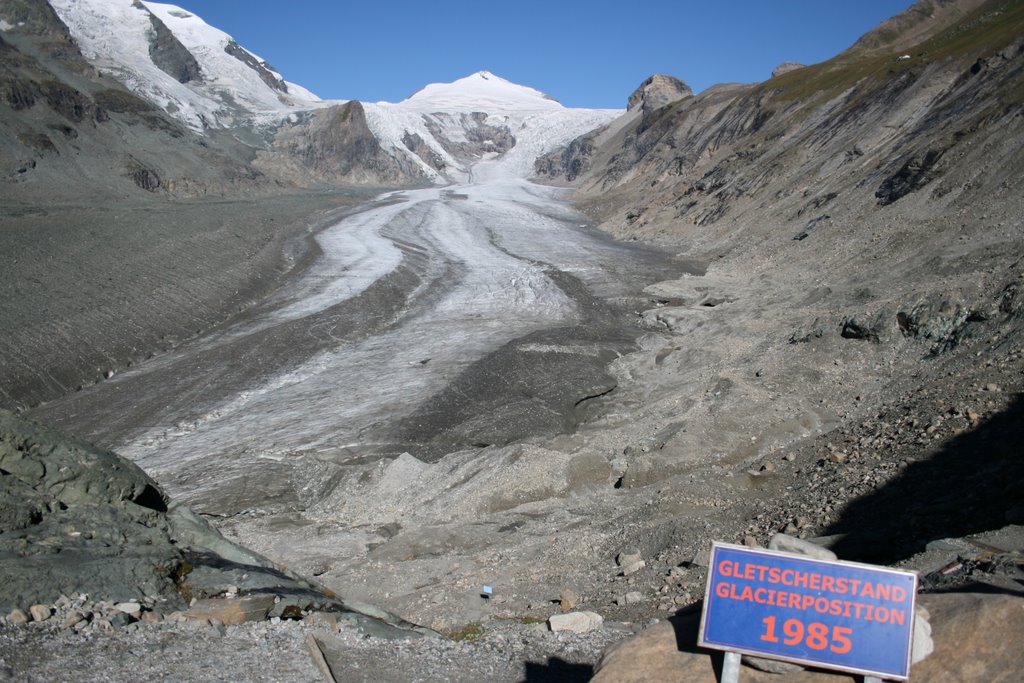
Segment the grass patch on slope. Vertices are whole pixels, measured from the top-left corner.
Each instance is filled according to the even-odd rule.
[[[955,58],[972,60],[989,56],[998,52],[1024,33],[1024,0],[992,0],[957,23],[918,45],[892,49],[892,53],[871,57],[858,58],[855,53],[845,53],[825,62],[784,74],[767,82],[762,86],[775,92],[775,99],[782,102],[790,101],[815,102],[831,99],[865,79],[871,79],[877,82],[898,78],[907,72],[917,70],[930,63]],[[909,55],[909,59],[898,59],[904,55]]]

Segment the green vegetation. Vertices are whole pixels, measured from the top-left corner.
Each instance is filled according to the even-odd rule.
[[[782,101],[818,102],[834,97],[865,79],[877,84],[889,79],[895,79],[910,71],[917,71],[929,63],[954,58],[973,60],[993,55],[1024,34],[1024,0],[992,0],[946,30],[917,45],[892,49],[891,53],[878,56],[858,58],[856,52],[847,52],[825,62],[779,76],[763,86],[775,91],[775,97]],[[895,41],[896,37],[891,35],[884,42]],[[903,54],[910,55],[909,59],[898,59]],[[1018,102],[1021,88],[1016,89]]]
[[[460,629],[448,634],[451,639],[457,641],[467,641],[471,642],[476,640],[483,636],[485,629],[477,623],[473,623],[467,625]]]

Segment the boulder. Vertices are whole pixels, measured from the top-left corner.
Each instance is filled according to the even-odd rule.
[[[577,633],[583,633],[603,627],[603,617],[595,612],[587,611],[580,611],[554,615],[549,618],[548,622],[550,630],[554,632],[561,631],[569,631]]]
[[[1017,595],[989,593],[945,593],[919,596],[919,603],[929,611],[934,649],[932,654],[911,668],[911,679],[933,683],[985,683],[1018,681],[1024,662],[1024,654],[1018,644],[1024,641],[1024,598]],[[691,683],[717,683],[723,654],[719,652],[701,649],[696,646],[700,617],[699,609],[690,609],[647,629],[631,639],[614,644],[604,654],[592,683],[636,683],[659,680],[687,681]],[[782,674],[772,674],[747,668],[741,673],[743,683],[835,683],[858,681],[862,678],[839,672],[805,670]]]
[[[838,559],[834,552],[818,544],[782,533],[776,533],[770,540],[768,549],[783,552],[801,555],[815,559],[826,561],[834,561]]]
[[[275,595],[262,594],[230,599],[206,599],[196,601],[184,615],[186,618],[201,621],[209,621],[216,620],[223,624],[235,625],[251,621],[260,621],[266,619],[269,612],[275,605]]]

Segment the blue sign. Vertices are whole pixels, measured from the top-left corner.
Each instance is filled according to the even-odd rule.
[[[917,581],[914,573],[848,562],[828,562],[790,554],[715,543],[712,552],[699,639],[700,646],[785,660],[866,675],[903,680],[909,676]]]

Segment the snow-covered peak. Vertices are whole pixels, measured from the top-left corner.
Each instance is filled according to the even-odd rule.
[[[285,82],[265,61],[240,46],[226,33],[209,25],[199,17],[175,5],[129,0],[48,0],[67,27],[87,59],[119,80],[132,90],[198,130],[276,119],[297,108],[308,108],[319,103],[319,98],[300,86]],[[153,54],[163,54],[164,61],[158,64]]]
[[[435,83],[427,85],[399,104],[405,108],[420,111],[535,111],[563,109],[561,104],[547,95],[535,89],[513,83],[487,71],[480,71],[450,83]]]

